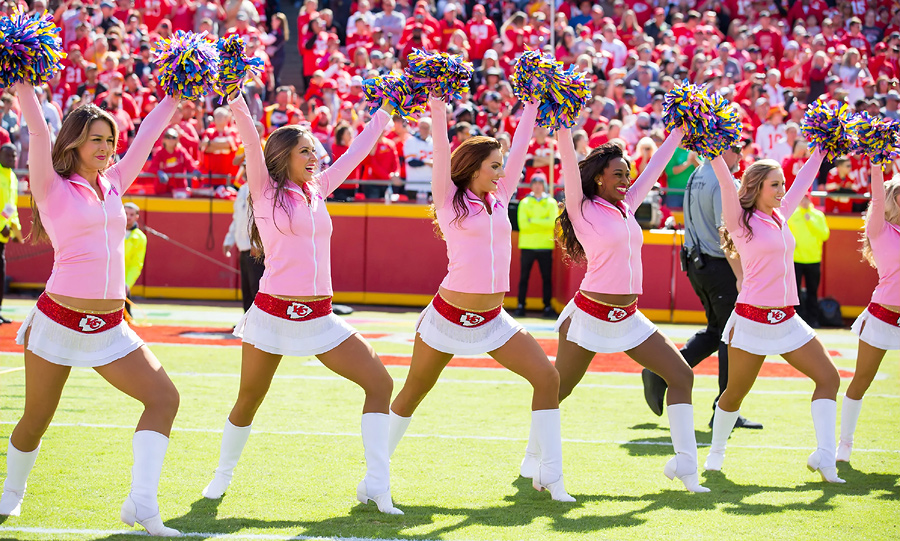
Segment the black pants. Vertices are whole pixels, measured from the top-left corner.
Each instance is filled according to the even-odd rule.
[[[264,262],[256,259],[251,256],[251,251],[240,251],[241,286],[243,307],[245,312],[250,308],[259,289],[259,283],[264,271]]]
[[[6,243],[0,242],[0,305],[1,307],[5,291],[6,283],[6,264],[5,251]]]
[[[719,363],[718,383],[720,396],[727,386],[728,370],[728,359],[727,346],[721,340],[725,325],[735,306],[737,298],[736,278],[726,259],[705,256],[706,263],[703,269],[697,269],[694,265],[693,261],[689,261],[687,272],[691,285],[703,304],[707,320],[707,327],[690,338],[680,351],[692,369],[710,355],[718,351]]]
[[[803,263],[794,263],[797,285],[798,294],[800,298],[800,304],[798,309],[798,313],[805,322],[812,326],[818,326],[820,317],[817,294],[821,277],[821,263],[801,264]],[[801,295],[801,283],[805,278],[806,294]]]
[[[551,306],[552,287],[551,282],[552,260],[552,249],[543,249],[539,250],[523,249],[521,252],[521,273],[519,287],[518,304],[524,307],[531,272],[534,262],[537,260],[542,280],[542,292],[544,308]]]

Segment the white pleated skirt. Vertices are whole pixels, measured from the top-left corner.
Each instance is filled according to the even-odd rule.
[[[590,351],[598,353],[616,353],[630,350],[646,341],[659,328],[638,310],[632,316],[617,322],[610,322],[601,320],[581,310],[575,303],[574,297],[566,306],[560,315],[555,326],[556,333],[565,321],[571,317],[571,321],[566,337],[570,341]]]
[[[738,315],[733,311],[726,324],[722,338],[723,342],[741,350],[758,355],[780,355],[791,352],[803,346],[816,336],[815,331],[796,314],[780,323],[774,325],[757,322]],[[735,332],[731,338],[732,328]]]
[[[456,355],[472,355],[483,354],[500,348],[507,342],[523,327],[512,318],[503,308],[497,317],[485,324],[477,327],[466,327],[450,322],[435,309],[430,302],[427,307],[421,312],[415,327],[416,331],[427,345],[438,351]]]
[[[17,332],[16,343],[24,346],[26,332],[30,327],[27,349],[36,355],[54,364],[75,367],[96,367],[105,365],[117,360],[140,348],[145,343],[130,327],[124,320],[114,327],[99,333],[82,333],[68,328],[54,321],[34,306]]]
[[[358,331],[334,313],[307,321],[293,321],[280,318],[264,312],[254,304],[244,315],[235,327],[233,335],[263,351],[274,354],[293,356],[315,356],[332,350]]]
[[[900,327],[893,326],[879,319],[873,315],[866,309],[858,317],[851,326],[851,330],[863,341],[872,346],[884,350],[900,350]]]

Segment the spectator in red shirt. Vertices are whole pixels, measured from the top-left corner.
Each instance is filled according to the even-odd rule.
[[[73,44],[66,58],[61,61],[62,67],[63,79],[67,84],[72,85],[72,88],[76,88],[85,81],[85,62],[82,56],[82,51],[80,46]]]
[[[809,156],[809,151],[807,143],[803,140],[798,138],[794,141],[791,155],[785,158],[782,162],[782,166],[785,179],[785,190],[790,188],[801,168],[806,162]]]
[[[851,161],[847,158],[838,158],[834,163],[834,167],[828,174],[825,189],[830,194],[856,194],[853,178],[849,175],[852,169]],[[825,203],[825,213],[848,213],[852,212],[853,204],[853,200],[848,197],[828,197]]]
[[[486,17],[484,6],[480,4],[476,4],[473,8],[472,14],[472,18],[466,26],[466,31],[471,47],[469,54],[476,68],[480,66],[485,54],[492,46],[494,41],[498,35],[494,22]]]
[[[228,175],[229,179],[212,179],[213,185],[223,185],[229,183],[237,171],[237,166],[233,162],[240,144],[238,132],[232,124],[231,112],[226,108],[220,107],[214,111],[214,125],[207,129],[203,134],[200,145],[200,150],[203,155],[203,161],[201,170],[204,174],[221,175]]]
[[[173,29],[176,31],[180,30],[186,32],[194,30],[194,21],[198,6],[198,4],[187,0],[176,0],[175,4],[172,8],[169,14]]]
[[[671,29],[679,46],[684,47],[694,40],[696,29],[699,23],[700,15],[698,12],[692,10],[687,13],[684,23],[673,24]]]
[[[163,133],[162,144],[155,147],[147,166],[146,171],[157,175],[156,194],[169,194],[186,191],[190,186],[188,179],[180,175],[199,174],[198,165],[190,154],[179,141],[180,133],[174,128],[169,128]]]
[[[385,137],[383,132],[376,144],[361,164],[364,179],[373,180],[390,181],[395,184],[399,183],[399,155],[394,143]],[[379,186],[367,185],[362,188],[367,199],[379,199],[385,197],[386,186]]]
[[[113,92],[108,93],[103,100],[97,99],[96,102],[100,107],[108,111],[113,117],[117,124],[119,134],[119,138],[117,144],[116,153],[121,157],[127,149],[130,138],[135,133],[135,127],[131,117],[122,107],[122,90],[121,88]]]
[[[772,23],[772,19],[770,13],[765,10],[760,12],[759,27],[753,31],[753,37],[755,42],[759,47],[763,59],[770,54],[774,54],[776,61],[781,59],[782,53],[782,34]]]
[[[457,30],[466,31],[465,25],[457,19],[457,8],[455,4],[447,3],[445,6],[443,16],[439,23],[439,32],[435,38],[435,42],[442,51],[446,51],[448,45],[450,40],[450,36]]]
[[[348,150],[354,135],[354,131],[349,125],[341,123],[337,127],[335,133],[335,141],[332,147],[332,162],[336,161]],[[360,167],[356,167],[347,177],[346,181],[337,189],[333,192],[332,197],[338,201],[353,201],[359,186],[357,182],[350,182],[360,178]]]
[[[858,17],[852,17],[849,22],[849,31],[845,36],[842,43],[849,49],[854,48],[858,50],[862,55],[867,57],[871,56],[870,44],[865,35],[861,34],[862,24]]]
[[[554,166],[554,183],[558,182],[560,178],[561,164],[558,154],[554,149],[554,141],[548,137],[548,130],[543,127],[536,127],[526,155],[526,162],[525,179],[532,179],[538,172],[542,173],[546,179],[550,179],[550,164],[552,159]],[[528,188],[521,188],[517,193],[517,198],[521,199],[530,192],[530,187]]]
[[[143,22],[149,30],[153,30],[157,28],[162,20],[166,18],[175,6],[174,0],[135,0],[135,7],[142,15]]]

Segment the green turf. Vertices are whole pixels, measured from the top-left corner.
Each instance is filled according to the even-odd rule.
[[[839,471],[847,485],[826,485],[804,468],[815,441],[809,410],[810,381],[802,379],[761,379],[745,402],[743,412],[767,425],[763,431],[735,430],[722,474],[701,476],[712,493],[694,495],[664,477],[661,470],[671,453],[666,419],[653,416],[644,404],[638,375],[590,373],[562,407],[566,486],[578,503],[558,504],[517,476],[529,423],[530,388],[509,371],[450,368],[422,405],[392,460],[392,493],[404,517],[385,516],[355,503],[355,488],[365,471],[358,424],[363,392],[310,359],[285,359],[254,424],[254,430],[227,495],[218,502],[199,497],[217,462],[220,429],[237,393],[240,358],[239,348],[153,345],[183,397],[163,472],[159,501],[167,525],[189,532],[247,535],[469,540],[644,539],[900,539],[900,435],[896,420],[900,409],[897,352],[889,353],[865,403],[857,434],[852,466],[841,464]],[[111,531],[127,529],[118,519],[118,508],[128,491],[131,464],[130,437],[141,410],[138,404],[113,389],[91,370],[74,369],[30,480],[22,515],[0,523],[0,539],[135,539],[131,536],[14,531],[29,528]],[[24,372],[15,370],[0,377],[0,453],[24,403]],[[215,327],[240,314],[237,308],[146,306],[151,321],[160,324],[192,320],[200,326],[203,313],[215,314]],[[708,426],[716,378],[699,375],[695,381],[696,422],[701,464],[711,435]],[[410,332],[416,314],[357,312],[349,321],[366,332]],[[840,350],[839,367],[852,368],[855,342],[848,331],[825,331],[821,335],[830,348]],[[377,351],[409,353],[409,344],[376,340]],[[693,326],[662,326],[679,342],[697,328]],[[21,355],[1,354],[0,370],[22,366]],[[551,337],[548,321],[527,320],[540,337]],[[390,367],[398,390],[407,369]],[[21,320],[29,303],[12,303],[14,316]],[[73,427],[77,422],[112,427]],[[0,477],[5,477],[5,460],[0,460]]]

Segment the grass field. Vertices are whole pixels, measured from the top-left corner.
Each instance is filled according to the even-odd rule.
[[[285,358],[254,424],[254,430],[227,494],[218,502],[199,496],[216,465],[221,428],[235,397],[239,383],[240,351],[235,342],[202,333],[217,329],[224,332],[240,315],[239,308],[145,305],[146,320],[154,325],[140,330],[180,390],[182,399],[163,472],[159,500],[165,523],[197,538],[290,539],[564,540],[577,539],[900,539],[900,393],[898,353],[890,352],[867,397],[858,429],[852,465],[838,466],[846,485],[826,485],[805,468],[806,457],[816,445],[808,406],[813,383],[790,373],[778,359],[769,359],[763,374],[781,375],[759,379],[742,412],[766,425],[763,431],[735,430],[722,474],[700,475],[710,494],[691,494],[661,474],[671,452],[666,417],[656,418],[644,404],[637,366],[618,356],[601,356],[562,408],[566,486],[578,503],[555,503],[517,476],[529,425],[530,386],[482,358],[459,359],[422,404],[392,460],[392,494],[405,516],[386,516],[355,502],[355,487],[365,472],[359,428],[362,392],[312,359]],[[131,530],[118,520],[118,508],[130,489],[131,435],[141,406],[111,388],[91,370],[74,369],[32,475],[21,516],[0,520],[0,539],[131,539],[140,529]],[[387,360],[398,391],[405,376],[416,313],[361,311],[347,317]],[[22,356],[11,342],[15,326],[2,325],[0,337],[0,454],[25,401]],[[711,436],[707,425],[717,384],[714,375],[697,375],[693,394],[701,465]],[[820,333],[846,377],[854,367],[856,342],[848,330]],[[551,322],[529,318],[523,321],[552,353],[554,343]],[[20,322],[31,305],[25,300],[5,301],[4,311]],[[681,344],[697,327],[664,324],[663,330]],[[701,364],[704,374],[715,373],[714,359]],[[5,477],[5,457],[0,459],[0,477]]]

